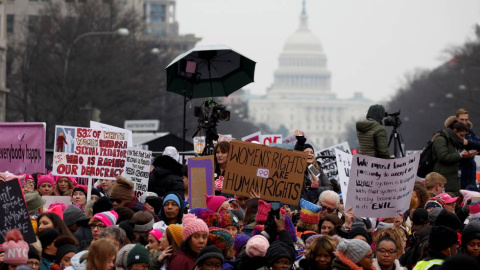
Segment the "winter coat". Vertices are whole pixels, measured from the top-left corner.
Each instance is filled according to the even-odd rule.
[[[301,270],[317,270],[316,265],[315,267],[314,262],[312,262],[305,258],[306,259],[302,259],[299,261],[299,265],[298,269]],[[331,267],[327,270],[331,270],[332,269]]]
[[[427,253],[429,255],[422,260],[417,263],[413,269],[414,270],[434,270],[440,268],[441,264],[443,264],[443,263],[447,257],[443,254],[437,251],[432,251],[434,250],[429,249]],[[430,265],[429,269],[424,267],[428,265]]]
[[[362,121],[358,121],[356,124],[357,135],[360,149],[359,152],[361,154],[378,158],[389,159],[390,157],[389,149],[387,139],[387,132],[385,128],[379,122],[372,120],[366,120]]]
[[[183,173],[183,166],[171,157],[167,156],[160,156],[154,159],[153,165],[156,166],[151,173],[149,179],[148,191],[154,192],[161,198],[171,192],[175,192],[183,197],[184,192]],[[182,202],[185,200],[181,199],[180,201]]]
[[[335,251],[334,253],[336,257],[334,259],[332,262],[332,270],[363,270],[363,268],[352,261],[345,255],[341,252]],[[372,270],[376,269],[372,264]]]
[[[88,248],[93,239],[93,237],[91,229],[88,227],[80,227],[74,234],[79,244],[79,250],[83,250]]]
[[[71,266],[65,268],[65,270],[86,270],[87,265],[87,261],[86,259],[82,261],[81,260],[82,256],[87,253],[89,252],[87,251],[81,251],[73,256],[71,259]]]
[[[407,270],[407,268],[406,267],[402,267],[400,264],[399,260],[397,259],[395,259],[394,264],[394,268],[391,270]],[[377,270],[381,270],[381,269],[377,261],[377,259],[375,259],[373,263],[373,265]]]
[[[440,133],[440,135],[434,140],[433,145],[433,152],[434,160],[436,160],[433,171],[439,173],[444,176],[447,180],[445,187],[445,192],[453,192],[459,196],[460,184],[460,180],[458,176],[459,163],[462,158],[453,144],[451,134],[446,130],[449,128],[444,128]]]
[[[183,251],[179,250],[175,252],[170,256],[170,258],[169,263],[167,267],[167,270],[191,270],[194,266],[196,262],[196,259],[195,259]]]
[[[246,270],[244,269],[251,270],[267,270],[265,259],[264,257],[249,257],[245,252],[244,255],[237,258],[234,264],[234,269],[237,270]]]
[[[223,264],[221,269],[224,270],[233,270],[234,268],[234,260],[229,260],[225,259],[224,264]]]

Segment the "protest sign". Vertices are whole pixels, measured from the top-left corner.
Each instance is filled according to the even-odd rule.
[[[150,172],[150,167],[152,152],[134,148],[127,148],[125,168],[123,175],[125,178],[133,182],[134,186],[135,196],[138,197],[144,193],[148,191],[148,184]]]
[[[248,135],[244,137],[242,137],[242,141],[249,142],[254,142],[252,141],[260,142],[260,140],[261,132],[259,131],[260,132],[256,132],[252,134]]]
[[[16,175],[27,173],[32,174],[36,172],[45,173],[45,156],[46,130],[45,123],[0,123],[0,171],[8,171]]]
[[[230,134],[223,135],[221,134],[217,134],[219,135],[219,139],[218,137],[217,142],[221,142],[223,141],[230,142],[232,139],[232,135]]]
[[[410,156],[394,159],[382,159],[358,154],[353,156],[348,187],[348,200],[345,209],[352,207],[356,216],[362,216],[374,218],[387,217],[396,217],[399,213],[403,213],[408,209],[412,193],[419,161],[420,152]]]
[[[213,156],[204,156],[202,157],[188,158],[189,193],[189,197],[190,209],[197,207],[206,208],[206,201],[205,194],[210,195],[214,195],[214,161]]]
[[[231,143],[223,185],[222,192],[230,194],[235,194],[245,196],[249,196],[249,192],[253,190],[259,191],[262,199],[282,202],[287,204],[298,205],[301,195],[304,178],[304,173],[307,166],[307,154],[302,152],[270,147],[262,145],[233,140]]]
[[[261,135],[260,137],[260,141],[259,141],[261,144],[269,146],[272,143],[276,143],[281,144],[282,142],[282,135],[280,134],[275,134],[273,135]]]
[[[293,150],[294,149],[294,145],[289,144],[285,144],[271,143],[270,146],[273,147],[277,147],[287,149]]]
[[[297,143],[297,139],[295,135],[291,135],[287,137],[282,139],[282,144],[296,145],[295,144]],[[307,137],[306,144],[314,145]],[[303,131],[304,136],[308,136],[304,133]]]
[[[46,201],[45,205],[43,207],[44,209],[48,209],[51,204],[56,203],[62,203],[68,207],[71,203],[71,197],[69,196],[43,196],[43,197]]]
[[[126,133],[127,143],[127,147],[133,147],[133,138],[132,131],[127,129],[123,129],[118,127],[94,121],[90,121],[90,128],[95,129],[101,130],[118,132],[122,132]]]
[[[336,165],[338,169],[338,174],[339,182],[341,189],[343,200],[344,205],[346,205],[348,189],[348,185],[349,181],[351,165],[352,161],[352,155],[348,153],[346,153],[338,149],[335,150],[336,161]]]
[[[205,136],[197,136],[193,138],[194,148],[195,152],[199,154],[203,153],[203,149],[204,151],[206,141],[205,140]]]
[[[0,182],[0,243],[4,243],[5,239],[6,233],[12,229],[18,229],[22,234],[26,242],[32,243],[37,241],[35,235],[30,218],[25,200],[18,180],[12,180],[5,182]]]
[[[86,177],[91,176],[95,178],[114,180],[117,175],[122,175],[125,167],[127,141],[126,134],[122,132],[99,130],[88,128],[65,126],[56,126],[55,140],[56,142],[53,163],[53,175],[62,175],[80,177]]]
[[[337,164],[336,163],[335,158],[319,158],[317,159],[321,164],[321,166],[323,171],[326,175],[329,180],[332,179],[339,181]],[[348,142],[343,142],[343,143],[326,148],[322,150],[318,151],[319,155],[324,156],[335,156],[335,150],[338,149],[346,153],[351,153],[350,148]]]

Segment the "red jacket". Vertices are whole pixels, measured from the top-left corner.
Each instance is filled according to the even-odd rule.
[[[196,260],[192,257],[184,252],[180,250],[179,250],[175,252],[170,256],[170,258],[169,263],[167,267],[167,270],[191,270],[194,266],[196,262]]]

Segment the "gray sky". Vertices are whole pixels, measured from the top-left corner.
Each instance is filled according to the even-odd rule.
[[[446,50],[474,38],[474,24],[480,22],[480,1],[474,0],[307,0],[306,4],[309,28],[321,41],[328,60],[327,64],[332,73],[332,90],[340,97],[351,97],[354,92],[363,92],[369,99],[380,101],[390,98],[402,84],[406,74],[412,73],[418,68],[434,68],[448,60]],[[278,66],[278,57],[286,40],[298,27],[302,4],[302,0],[177,0],[177,20],[180,25],[180,34],[192,33],[202,38],[201,44],[224,44],[245,55],[257,62],[255,77],[255,82],[245,87],[256,94],[262,94],[273,81],[273,72]]]

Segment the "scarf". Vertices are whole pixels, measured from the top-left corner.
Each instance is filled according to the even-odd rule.
[[[448,128],[445,128],[444,131],[449,135],[451,143],[452,143],[454,147],[458,149],[462,149],[464,148],[463,139],[459,138],[452,129]]]

